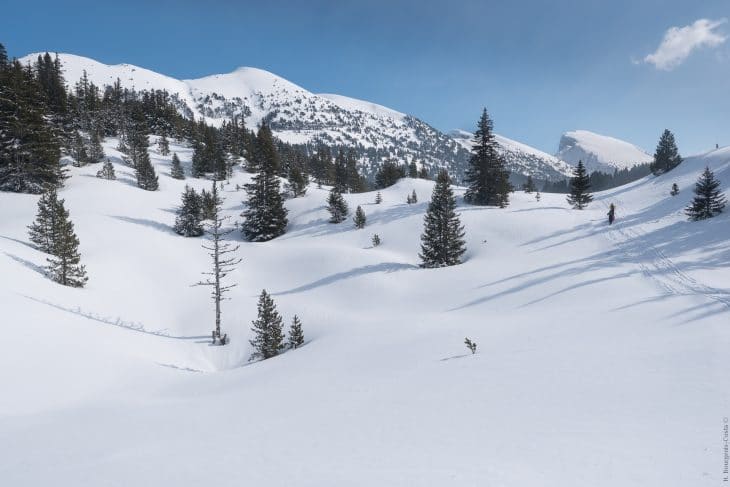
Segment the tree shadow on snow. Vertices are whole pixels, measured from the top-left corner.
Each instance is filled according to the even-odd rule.
[[[387,273],[411,269],[418,269],[417,265],[389,262],[385,263],[364,266],[352,269],[348,271],[333,274],[304,285],[284,291],[271,294],[277,296],[292,294],[308,291],[320,287],[330,285],[336,282],[369,274],[382,272]]]
[[[171,227],[165,224],[151,220],[147,219],[136,218],[117,215],[106,215],[115,219],[126,222],[149,227],[165,233],[174,234],[174,233]]]

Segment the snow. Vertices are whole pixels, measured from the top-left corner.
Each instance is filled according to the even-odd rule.
[[[598,134],[585,130],[568,131],[562,135],[556,156],[574,166],[578,164],[578,160],[582,160],[589,172],[600,171],[611,173],[616,169],[626,169],[638,164],[651,162],[653,157],[633,144],[616,138]]]
[[[406,179],[382,191],[383,204],[373,205],[374,193],[345,195],[352,209],[361,204],[369,220],[364,230],[328,223],[324,205],[328,188],[310,187],[305,197],[287,201],[290,223],[287,234],[268,243],[240,242],[243,262],[230,276],[238,285],[223,306],[223,330],[233,339],[229,347],[208,346],[214,315],[207,288],[190,287],[210,265],[200,239],[185,239],[170,231],[185,183],[202,190],[209,182],[193,179],[179,181],[169,178],[170,158],[150,151],[160,179],[160,192],[141,191],[109,139],[104,145],[120,179],[111,182],[93,177],[99,166],[70,169],[71,177],[61,192],[74,222],[90,279],[86,289],[64,288],[42,275],[44,256],[29,245],[26,228],[34,218],[38,196],[0,193],[0,304],[3,339],[0,343],[0,477],[4,486],[238,485],[301,486],[445,485],[682,487],[719,485],[722,467],[721,420],[729,411],[730,222],[728,214],[690,224],[682,213],[695,179],[706,164],[715,170],[726,192],[730,182],[730,149],[726,148],[688,159],[671,173],[600,193],[587,211],[568,210],[563,196],[514,194],[507,210],[459,205],[467,237],[466,262],[457,267],[418,269],[419,236],[432,182]],[[250,327],[262,287],[271,292],[287,324],[295,313],[303,319],[306,346],[264,362],[248,363]],[[245,194],[234,189],[250,177],[239,170],[223,191],[225,212],[236,219]],[[609,202],[617,203],[617,223],[608,228],[605,215]],[[171,144],[189,171],[191,149]],[[466,336],[478,343],[477,355],[470,355],[463,343]],[[420,203],[407,205],[405,198],[415,188]],[[371,234],[379,233],[383,245],[371,249]],[[667,194],[673,181],[682,189],[676,198]]]
[[[338,106],[347,110],[359,111],[372,114],[378,116],[389,117],[402,122],[405,119],[406,115],[381,105],[336,94],[319,94],[318,96],[329,100]]]

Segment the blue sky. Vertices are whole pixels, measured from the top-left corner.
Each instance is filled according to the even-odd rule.
[[[162,1],[82,2],[74,1],[3,2],[0,38],[12,57],[43,50],[81,54],[109,64],[128,62],[183,79],[234,70],[237,66],[254,66],[274,72],[314,92],[336,93],[369,100],[418,116],[439,129],[472,129],[484,105],[492,114],[497,132],[553,153],[563,131],[582,128],[625,139],[652,151],[663,128],[674,130],[682,153],[692,154],[720,144],[730,146],[730,39],[730,24],[721,21],[730,16],[728,0],[653,0],[397,1],[308,1]],[[694,26],[677,32],[662,50],[658,50],[669,27]],[[694,24],[702,18],[710,23]]]

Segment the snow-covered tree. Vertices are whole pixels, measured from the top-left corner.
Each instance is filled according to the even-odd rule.
[[[295,166],[290,169],[287,184],[287,189],[291,196],[295,198],[303,195],[306,193],[308,182],[308,176],[303,172],[299,166]]]
[[[329,222],[331,223],[340,223],[345,221],[349,212],[349,208],[342,194],[338,191],[336,187],[333,187],[330,192],[328,198],[328,206],[327,208],[331,216]]]
[[[376,194],[375,199],[375,204],[381,204],[383,200],[382,201],[382,196],[380,191],[379,190]]]
[[[381,244],[381,240],[378,234],[374,234],[371,240],[373,247],[376,247],[380,245]]]
[[[298,348],[304,344],[304,336],[301,322],[297,315],[294,315],[292,322],[289,329],[288,336],[288,344],[290,349],[294,349]]]
[[[356,229],[362,229],[365,227],[366,221],[366,216],[361,206],[357,206],[357,207],[353,220]]]
[[[720,183],[715,177],[713,172],[707,166],[696,183],[694,190],[695,196],[689,206],[686,208],[685,213],[689,216],[690,220],[695,221],[711,218],[721,213],[726,205],[726,199],[724,195],[720,190]]]
[[[159,189],[158,177],[151,163],[149,155],[146,149],[138,153],[137,158],[137,162],[135,167],[135,171],[137,180],[137,185],[142,189],[149,191],[155,191]]]
[[[60,202],[55,188],[51,188],[40,196],[37,206],[37,213],[35,221],[28,227],[30,240],[36,245],[38,249],[46,253],[53,253],[54,237],[58,230],[58,224],[59,208]]]
[[[575,209],[582,210],[591,202],[593,198],[590,192],[590,178],[587,173],[584,165],[581,159],[574,170],[574,174],[570,181],[570,193],[567,197],[568,203]]]
[[[278,312],[275,304],[272,298],[264,288],[259,298],[257,319],[252,322],[252,329],[254,336],[250,343],[254,350],[251,356],[250,361],[258,358],[267,359],[276,356],[285,348],[282,317]]]
[[[173,230],[180,235],[187,237],[197,237],[204,233],[201,216],[202,212],[201,197],[196,193],[194,189],[186,185],[185,189],[182,195],[182,202],[177,215]],[[215,207],[212,214],[215,215]]]
[[[665,129],[659,141],[654,155],[654,159],[650,166],[651,172],[655,175],[663,174],[670,171],[681,163],[682,159],[678,150],[673,133]]]
[[[173,153],[171,164],[171,177],[175,179],[181,180],[185,180],[185,175],[179,158],[176,153]]]
[[[421,237],[421,251],[419,255],[422,262],[421,267],[429,268],[450,266],[461,263],[461,257],[465,251],[464,229],[456,212],[456,201],[451,188],[449,174],[443,169],[438,176],[436,182],[424,221],[424,231]]]
[[[286,210],[280,190],[280,183],[277,175],[279,168],[279,157],[273,142],[268,140],[270,131],[261,127],[257,144],[257,150],[254,167],[257,172],[251,183],[244,186],[249,199],[245,202],[246,208],[242,215],[245,219],[242,225],[242,233],[248,240],[261,242],[270,240],[284,234],[288,223]]]
[[[497,143],[493,133],[493,124],[485,108],[477,126],[473,141],[472,152],[465,178],[467,189],[464,196],[465,201],[472,204],[505,207],[509,204],[509,193],[512,189],[509,179],[509,173],[504,160],[497,150]]]
[[[166,156],[170,153],[169,142],[169,141],[164,133],[158,140],[158,151],[162,156]]]
[[[673,183],[671,188],[670,193],[671,196],[675,196],[679,194],[680,191],[678,186],[677,183]]]
[[[75,233],[73,224],[69,218],[69,212],[65,209],[63,200],[58,200],[58,204],[55,206],[53,227],[51,255],[47,260],[48,264],[47,268],[53,280],[63,285],[74,287],[83,287],[88,279],[84,265],[80,264],[79,241]]]

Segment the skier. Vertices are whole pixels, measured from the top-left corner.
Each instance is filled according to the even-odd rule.
[[[614,222],[615,218],[615,205],[612,203],[611,203],[609,208],[609,212],[607,213],[608,217],[609,225],[610,225]]]

